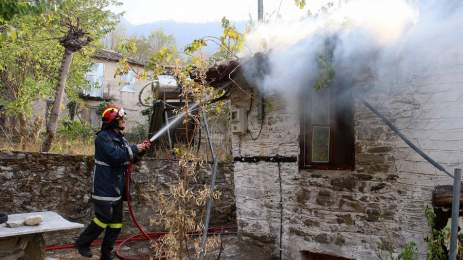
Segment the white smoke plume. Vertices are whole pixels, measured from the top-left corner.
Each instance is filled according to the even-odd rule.
[[[297,21],[284,21],[280,20],[259,25],[246,36],[245,50],[239,55],[244,59],[258,53],[264,53],[267,58],[268,69],[264,76],[256,77],[258,68],[255,63],[243,64],[246,78],[259,87],[260,91],[266,95],[279,94],[285,96],[291,104],[298,92],[314,83],[320,72],[317,59],[328,40],[335,41],[332,60],[336,71],[336,78],[349,75],[354,83],[356,78],[362,78],[366,72],[375,77],[368,80],[367,84],[377,86],[386,85],[399,78],[404,79],[418,69],[430,69],[435,66],[444,66],[454,64],[455,60],[462,57],[463,47],[463,2],[452,0],[433,0],[417,1],[395,0],[352,0],[334,7],[327,13]]]

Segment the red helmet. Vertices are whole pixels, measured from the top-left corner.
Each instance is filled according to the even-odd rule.
[[[121,106],[120,108],[116,106],[112,105],[110,105],[103,111],[102,116],[102,120],[103,122],[108,124],[112,123],[115,119],[117,119],[125,117],[126,114],[123,108]]]

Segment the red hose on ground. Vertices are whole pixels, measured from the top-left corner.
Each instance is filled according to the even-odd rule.
[[[138,229],[141,233],[129,237],[119,243],[115,253],[118,258],[124,260],[136,260],[141,258],[136,258],[124,256],[120,253],[122,246],[131,241],[148,240],[156,240],[168,233],[169,232],[157,232],[147,233],[144,229],[138,222],[132,208],[130,190],[131,176],[133,168],[132,164],[130,164],[126,175],[125,182],[125,190],[127,198],[127,202],[130,215],[132,222]],[[217,234],[222,233],[225,231],[229,234],[236,233],[236,226],[226,226],[222,227],[212,227],[208,229],[208,234]],[[194,232],[189,235],[198,235],[202,232]],[[164,259],[162,256],[156,259]],[[147,259],[150,259],[148,255]]]
[[[127,200],[128,208],[130,216],[132,223],[136,226],[140,233],[135,235],[130,236],[124,239],[117,240],[116,243],[118,245],[115,252],[118,258],[124,260],[136,260],[141,259],[140,257],[136,258],[124,256],[120,253],[122,246],[131,241],[157,240],[169,232],[146,232],[142,226],[138,222],[134,213],[131,203],[130,187],[131,177],[133,167],[130,163],[127,173],[125,177],[125,192]],[[232,234],[236,233],[236,226],[212,227],[208,229],[208,234],[217,234],[226,232],[228,234]],[[54,245],[48,246],[44,249],[47,251],[70,249],[75,247],[74,244],[68,244],[64,245]],[[92,247],[93,246],[101,245],[101,240],[97,240],[92,243]],[[194,232],[189,235],[198,235],[202,232]],[[163,258],[157,258],[160,259],[165,259]]]
[[[131,203],[130,185],[131,183],[131,175],[133,171],[133,165],[131,162],[128,167],[127,172],[125,178],[125,194],[127,199],[127,203],[130,216],[132,222],[137,228],[140,232],[141,233],[130,237],[129,237],[121,242],[116,249],[116,255],[119,259],[128,260],[136,259],[123,256],[120,252],[121,247],[125,244],[137,237],[141,235],[147,240],[151,240],[151,238],[141,225],[138,222],[135,216]]]
[[[218,234],[222,233],[231,234],[236,234],[236,226],[232,225],[227,226],[217,227],[211,227],[208,232],[208,234]],[[116,245],[124,244],[129,241],[144,241],[147,239],[141,234],[136,234],[138,235],[133,235],[126,238],[117,240]],[[76,248],[74,244],[63,244],[61,245],[50,245],[45,247],[45,251],[53,251],[60,250]],[[151,232],[147,233],[151,240],[155,240],[163,236],[169,232],[162,231],[164,232]],[[96,240],[92,243],[92,247],[101,245],[102,240]],[[189,235],[197,235],[200,233],[192,233]]]
[[[138,222],[133,211],[133,209],[131,205],[131,197],[130,190],[131,176],[133,169],[133,164],[130,163],[125,177],[125,193],[127,198],[127,202],[130,215],[132,222],[138,229],[143,236],[148,240],[150,240],[151,239],[147,233],[144,229]]]

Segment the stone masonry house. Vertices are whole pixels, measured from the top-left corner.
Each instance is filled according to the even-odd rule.
[[[90,89],[82,93],[81,98],[85,101],[86,107],[80,110],[80,116],[94,126],[99,127],[101,119],[97,114],[98,107],[102,102],[109,101],[123,106],[128,115],[128,131],[140,124],[147,126],[148,118],[140,113],[145,109],[139,102],[139,94],[144,85],[147,84],[147,80],[141,80],[136,78],[136,73],[142,72],[144,68],[144,64],[132,59],[127,60],[132,69],[125,75],[115,77],[115,75],[119,60],[123,57],[119,53],[109,50],[100,49],[94,54],[93,59],[94,63],[91,69],[87,74],[87,80],[93,83]],[[149,90],[143,93],[144,97],[149,94]]]
[[[428,154],[450,171],[462,165],[463,135],[463,87],[463,64],[437,67],[430,71],[418,69],[405,72],[413,76],[406,82],[397,82],[398,88],[370,90],[367,95],[355,94],[344,86],[355,82],[336,81],[327,88],[311,94],[300,93],[296,111],[279,94],[263,96],[243,75],[247,72],[236,61],[210,69],[208,76],[216,86],[229,89],[231,105],[232,147],[234,162],[234,176],[238,229],[242,238],[253,240],[273,248],[274,256],[284,259],[378,259],[381,247],[398,254],[404,245],[412,241],[416,243],[421,259],[425,259],[426,249],[425,239],[430,231],[425,215],[425,207],[432,207],[432,194],[436,185],[448,185],[453,181],[425,161],[392,132],[383,122],[361,102],[363,97],[396,124],[399,129]]]
[[[66,108],[66,112],[61,113],[60,117],[69,116],[75,119],[76,115],[82,120],[89,122],[94,128],[99,128],[101,124],[101,120],[97,112],[100,105],[105,102],[110,102],[122,105],[127,113],[129,122],[127,126],[129,132],[134,128],[141,124],[148,127],[148,116],[143,116],[141,112],[146,108],[139,104],[139,94],[141,90],[149,81],[137,79],[135,74],[144,70],[144,64],[129,58],[128,62],[132,69],[128,74],[121,76],[115,76],[119,61],[122,57],[122,55],[111,50],[100,49],[92,56],[93,64],[90,70],[86,75],[86,79],[90,82],[91,86],[88,90],[84,90],[80,96],[82,102],[78,106],[65,100]],[[39,118],[47,118],[47,112],[52,103],[51,99],[49,101],[40,99],[34,102],[33,107],[34,115]],[[149,91],[144,91],[142,99],[150,95]]]

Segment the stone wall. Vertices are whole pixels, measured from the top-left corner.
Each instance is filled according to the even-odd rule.
[[[47,210],[56,211],[68,220],[87,224],[92,217],[92,212],[89,193],[91,188],[91,174],[93,167],[93,157],[35,153],[11,152],[0,152],[0,202],[0,212],[5,212],[9,214],[36,211],[43,211]],[[157,160],[146,158],[136,166],[134,175],[133,200],[135,211],[140,223],[154,231],[163,230],[161,226],[153,225],[149,227],[149,218],[156,219],[156,205],[147,205],[141,193],[156,193],[167,190],[170,183],[175,183],[178,166],[178,162],[173,160]],[[212,225],[235,224],[235,202],[234,204],[232,165],[224,163],[220,165],[217,180],[217,184],[223,195],[220,200],[215,203],[212,219]],[[46,238],[48,244],[71,242],[73,237],[77,235],[79,231],[63,233],[59,236],[53,235]],[[200,171],[198,185],[209,183],[210,168],[209,164]],[[125,226],[124,230],[126,234],[136,232],[130,223],[127,210],[125,207],[124,217]]]
[[[288,194],[286,206],[288,212],[300,213],[296,216],[286,219],[286,237],[294,242],[286,244],[290,256],[296,257],[303,251],[340,256],[352,259],[377,259],[378,247],[380,243],[391,245],[394,250],[403,246],[406,241],[401,234],[401,228],[405,228],[399,220],[401,214],[398,209],[401,200],[405,199],[401,194],[400,188],[397,183],[398,176],[395,168],[396,158],[392,155],[395,137],[387,127],[383,125],[375,116],[366,110],[361,104],[357,104],[355,116],[356,123],[355,128],[356,136],[355,171],[307,170],[293,170],[294,174],[286,174],[288,184],[284,188],[292,192]],[[424,218],[424,210],[408,217]],[[424,240],[416,241],[423,247]]]
[[[268,104],[266,108],[266,117],[261,131],[260,126],[260,120],[258,111],[260,106],[258,102],[253,99],[251,109],[248,118],[248,129],[250,133],[243,135],[232,135],[232,151],[233,157],[270,156],[278,155],[291,157],[299,155],[299,128],[298,115],[285,109],[286,104],[276,97],[266,99]],[[249,94],[245,94],[241,91],[237,91],[231,95],[231,106],[238,107],[248,110],[251,102]]]
[[[302,259],[304,251],[340,256],[355,259],[377,259],[381,243],[398,254],[406,243],[413,241],[418,245],[421,260],[426,256],[426,238],[430,231],[425,218],[425,208],[431,205],[432,191],[436,185],[451,184],[451,179],[435,169],[411,149],[357,99],[355,105],[355,171],[308,170],[300,169],[297,162],[291,163],[258,162],[254,163],[235,162],[235,188],[238,227],[242,237],[274,246],[274,255],[278,256],[281,235],[283,259]],[[444,68],[425,73],[417,71],[409,81],[398,82],[393,88],[372,91],[367,98],[370,102],[395,123],[402,132],[433,158],[450,170],[463,165],[463,101],[463,90],[458,82],[463,82],[463,65],[450,68]],[[233,152],[234,157],[259,156],[299,156],[299,121],[295,113],[290,110],[277,98],[270,98],[272,109],[268,109],[261,136],[255,141],[249,134],[232,136]],[[250,133],[255,137],[259,129],[258,108],[254,106],[249,114]],[[249,99],[243,98],[244,94],[237,92],[232,94],[232,106],[249,108]]]

